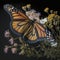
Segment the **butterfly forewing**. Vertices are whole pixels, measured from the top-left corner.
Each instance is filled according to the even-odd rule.
[[[12,20],[13,20],[12,23],[12,27],[16,32],[20,33],[24,33],[24,31],[28,28],[28,24],[27,24],[29,20],[27,16],[26,15],[19,11],[13,11],[11,12]]]

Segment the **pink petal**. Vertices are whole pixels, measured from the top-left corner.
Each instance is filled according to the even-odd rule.
[[[7,45],[4,49],[4,52],[7,53],[8,51],[8,47]]]
[[[11,50],[13,54],[17,52],[17,49],[16,48],[12,48]]]
[[[5,31],[4,36],[8,38],[9,36],[10,38],[10,33],[7,29],[7,31]]]
[[[12,37],[9,41],[11,45],[14,43],[14,39]]]

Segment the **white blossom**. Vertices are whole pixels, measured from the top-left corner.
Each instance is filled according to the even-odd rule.
[[[53,47],[57,47],[57,44],[59,43],[55,42],[51,42],[51,46]]]
[[[41,19],[40,22],[41,24],[45,24],[47,22],[47,18],[43,18],[45,19]]]

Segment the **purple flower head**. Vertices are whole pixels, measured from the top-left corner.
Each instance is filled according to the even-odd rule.
[[[14,42],[14,38],[12,36],[9,40],[10,44],[12,45]]]
[[[6,30],[4,34],[5,37],[8,38],[10,37],[10,33],[9,30]]]
[[[7,53],[8,52],[8,48],[10,47],[6,46],[5,45],[4,52]]]
[[[11,48],[11,50],[13,54],[17,52],[17,48]]]

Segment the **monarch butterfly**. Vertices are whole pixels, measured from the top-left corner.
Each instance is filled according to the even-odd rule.
[[[8,12],[11,18],[10,26],[14,33],[19,34],[17,35],[24,37],[22,38],[28,42],[33,43],[35,43],[42,40],[47,39],[47,34],[45,28],[35,20],[28,19],[30,18],[25,15],[27,14],[25,14],[19,10],[14,7],[14,6],[7,4],[5,6],[4,4],[4,9]]]

